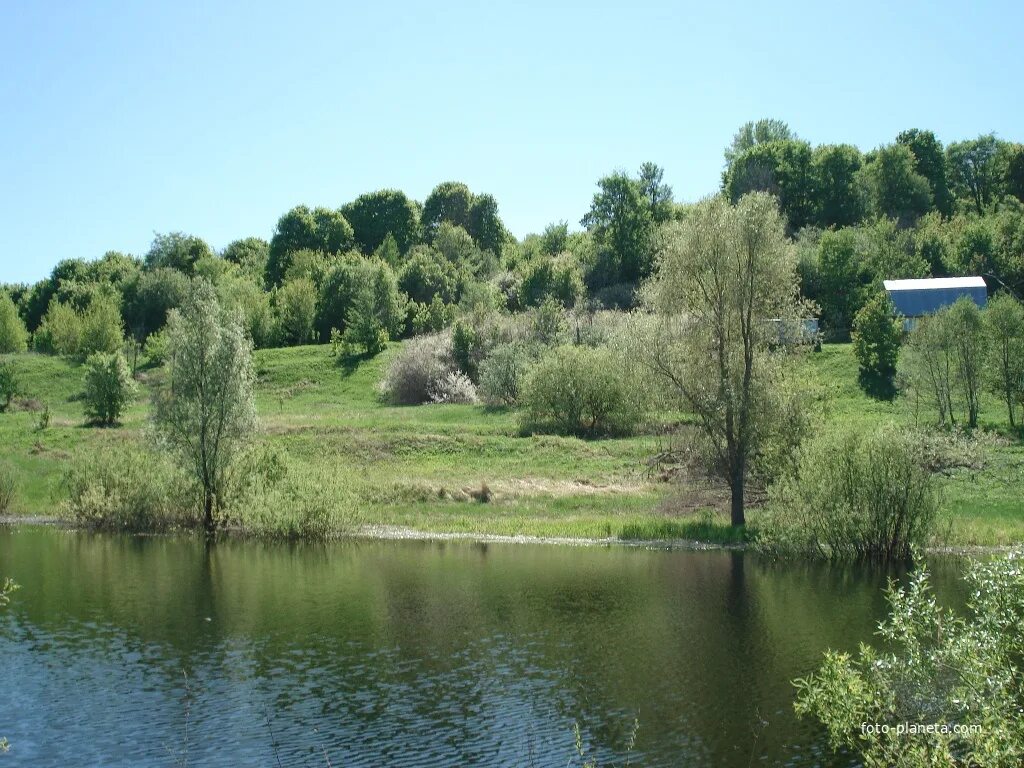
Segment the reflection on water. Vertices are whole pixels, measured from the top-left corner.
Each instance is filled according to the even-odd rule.
[[[288,545],[230,542],[208,548],[195,539],[100,536],[28,527],[0,530],[0,571],[24,585],[0,623],[4,672],[0,695],[0,731],[14,744],[5,764],[33,766],[102,765],[274,765],[333,766],[565,766],[573,748],[572,722],[605,760],[623,754],[635,716],[640,720],[633,765],[847,765],[850,760],[830,754],[817,730],[793,716],[791,679],[814,669],[826,647],[850,649],[870,637],[884,610],[885,573],[863,569],[767,563],[736,552],[671,552],[539,546],[389,542]],[[934,564],[939,597],[958,603],[958,562]]]

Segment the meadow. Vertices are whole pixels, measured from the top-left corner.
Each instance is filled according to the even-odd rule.
[[[597,539],[740,541],[745,534],[728,526],[726,496],[703,484],[698,488],[652,467],[651,460],[665,446],[664,419],[635,436],[594,440],[523,433],[516,411],[475,405],[391,406],[381,400],[376,387],[399,344],[393,343],[381,354],[369,359],[339,360],[326,345],[260,350],[255,353],[260,442],[282,456],[292,477],[325,491],[344,486],[346,495],[336,501],[336,527],[373,533],[397,528],[436,533],[461,533]],[[112,447],[140,445],[151,440],[149,395],[161,369],[140,369],[140,393],[116,428],[87,427],[81,404],[82,365],[65,358],[27,353],[5,357],[16,362],[24,398],[0,418],[1,461],[11,466],[19,485],[8,515],[60,518],[66,467],[77,458]],[[998,546],[1024,541],[1024,449],[1018,437],[1005,432],[1005,417],[996,401],[984,400],[978,437],[961,440],[964,460],[937,469],[942,503],[934,546]],[[814,386],[817,431],[845,423],[866,427],[886,422],[927,425],[931,416],[906,398],[885,401],[868,398],[857,383],[857,366],[850,345],[828,344],[799,362],[798,374]],[[759,511],[755,503],[749,514],[748,529],[757,527]],[[49,424],[40,430],[42,409],[49,410]]]

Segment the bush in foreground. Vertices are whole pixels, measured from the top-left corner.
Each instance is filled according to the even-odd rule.
[[[972,596],[965,617],[939,607],[931,591],[927,571],[916,572],[905,589],[889,586],[890,615],[878,632],[888,647],[882,652],[863,644],[856,656],[829,651],[818,673],[796,682],[799,693],[795,706],[799,715],[813,717],[826,727],[833,748],[851,750],[870,768],[924,768],[934,766],[1020,766],[1024,760],[1024,674],[1020,662],[1024,648],[1024,565],[1020,552],[1003,559],[975,564],[966,575]],[[938,726],[930,733],[909,733],[906,724]]]
[[[146,450],[142,446],[134,445],[85,453],[68,466],[63,476],[68,495],[64,508],[65,515],[79,525],[99,530],[152,532],[195,527],[201,522],[200,494],[192,482],[162,454]]]
[[[937,496],[919,442],[913,434],[888,426],[869,433],[827,432],[801,448],[795,470],[771,488],[769,510],[756,538],[758,547],[768,553],[863,561],[911,561],[915,550],[924,545],[931,532],[937,509]]]
[[[549,351],[527,375],[523,388],[524,428],[531,431],[579,435],[589,437],[630,432],[637,426],[640,414],[615,355],[610,349],[564,346]]]

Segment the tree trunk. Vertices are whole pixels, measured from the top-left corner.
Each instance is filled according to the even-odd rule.
[[[741,458],[732,469],[730,481],[731,501],[731,524],[735,527],[745,525],[744,488],[745,484],[745,461]]]
[[[212,537],[215,531],[213,515],[213,494],[209,491],[204,492],[204,527],[208,537]]]

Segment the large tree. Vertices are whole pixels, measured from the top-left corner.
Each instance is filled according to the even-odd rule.
[[[904,226],[909,225],[928,212],[932,204],[932,195],[928,180],[916,171],[916,160],[910,148],[902,144],[884,146],[873,152],[859,174],[866,193],[869,210],[874,215],[894,219]]]
[[[738,156],[747,150],[759,144],[780,141],[794,140],[798,138],[785,122],[777,119],[766,118],[755,121],[750,121],[741,126],[734,136],[729,146],[725,149],[724,154],[727,166],[731,165]]]
[[[195,264],[202,259],[213,255],[213,251],[205,241],[198,237],[179,232],[173,232],[166,234],[156,234],[150,248],[145,257],[145,265],[147,269],[166,268],[176,269],[187,275],[191,275]]]
[[[1002,165],[1004,152],[1003,143],[996,138],[994,134],[986,134],[972,140],[967,140],[950,144],[945,152],[953,191],[956,196],[979,214],[985,214],[999,198],[1003,188],[1004,176]]]
[[[604,252],[606,268],[614,273],[591,276],[594,285],[608,285],[618,282],[638,282],[650,275],[653,265],[652,237],[655,225],[649,202],[640,183],[623,172],[617,172],[598,180],[599,189],[593,198],[590,210],[581,220],[581,224],[591,231],[597,248]]]
[[[815,210],[815,183],[810,145],[805,141],[787,140],[756,144],[735,157],[724,178],[724,189],[730,200],[735,203],[745,194],[759,191],[771,193],[778,198],[778,203],[788,223],[788,231],[795,233],[814,220]]]
[[[480,249],[490,251],[495,254],[500,254],[502,246],[508,237],[507,231],[498,213],[498,205],[496,200],[492,195],[482,194],[474,197],[470,211],[468,232]]]
[[[897,137],[897,143],[908,147],[915,157],[915,171],[928,181],[935,209],[944,216],[949,216],[952,212],[952,200],[947,177],[946,159],[942,144],[930,130],[911,129],[901,132]]]
[[[181,309],[172,313],[168,328],[168,368],[166,385],[157,399],[155,415],[158,430],[203,491],[203,527],[211,536],[216,530],[234,461],[255,430],[256,420],[252,345],[237,319],[223,310],[212,287],[204,280],[193,281],[190,294]]]
[[[351,248],[354,242],[352,227],[341,212],[321,207],[311,209],[301,204],[290,210],[279,219],[276,230],[270,242],[266,273],[266,282],[270,287],[279,285],[284,281],[293,253],[302,250],[318,251],[328,254],[343,252]]]
[[[1008,293],[1000,293],[989,302],[983,314],[989,354],[985,371],[986,382],[991,392],[1002,399],[1007,408],[1010,427],[1016,427],[1016,407],[1024,402],[1024,306]]]
[[[815,188],[815,206],[817,222],[824,227],[846,227],[857,223],[863,215],[863,198],[857,183],[857,174],[862,164],[861,153],[855,146],[844,145],[822,145],[815,148],[812,154],[812,170]]]
[[[399,190],[384,189],[361,195],[353,201],[343,206],[342,212],[353,228],[356,245],[364,255],[370,255],[378,249],[390,233],[402,254],[406,253],[420,239],[420,214],[418,205]]]
[[[709,445],[714,466],[728,481],[731,497],[731,518],[734,525],[745,524],[744,494],[751,463],[776,432],[789,408],[772,401],[781,394],[779,370],[770,347],[779,340],[779,327],[799,320],[804,311],[799,300],[796,254],[786,237],[784,222],[773,197],[759,192],[742,197],[735,207],[722,197],[707,199],[693,208],[683,223],[671,225],[665,234],[658,276],[651,293],[669,341],[658,343],[646,362],[667,379],[693,414]]]
[[[469,231],[474,196],[467,185],[459,182],[449,181],[437,185],[424,202],[421,218],[421,222],[426,239],[431,242],[441,223],[446,221]]]

